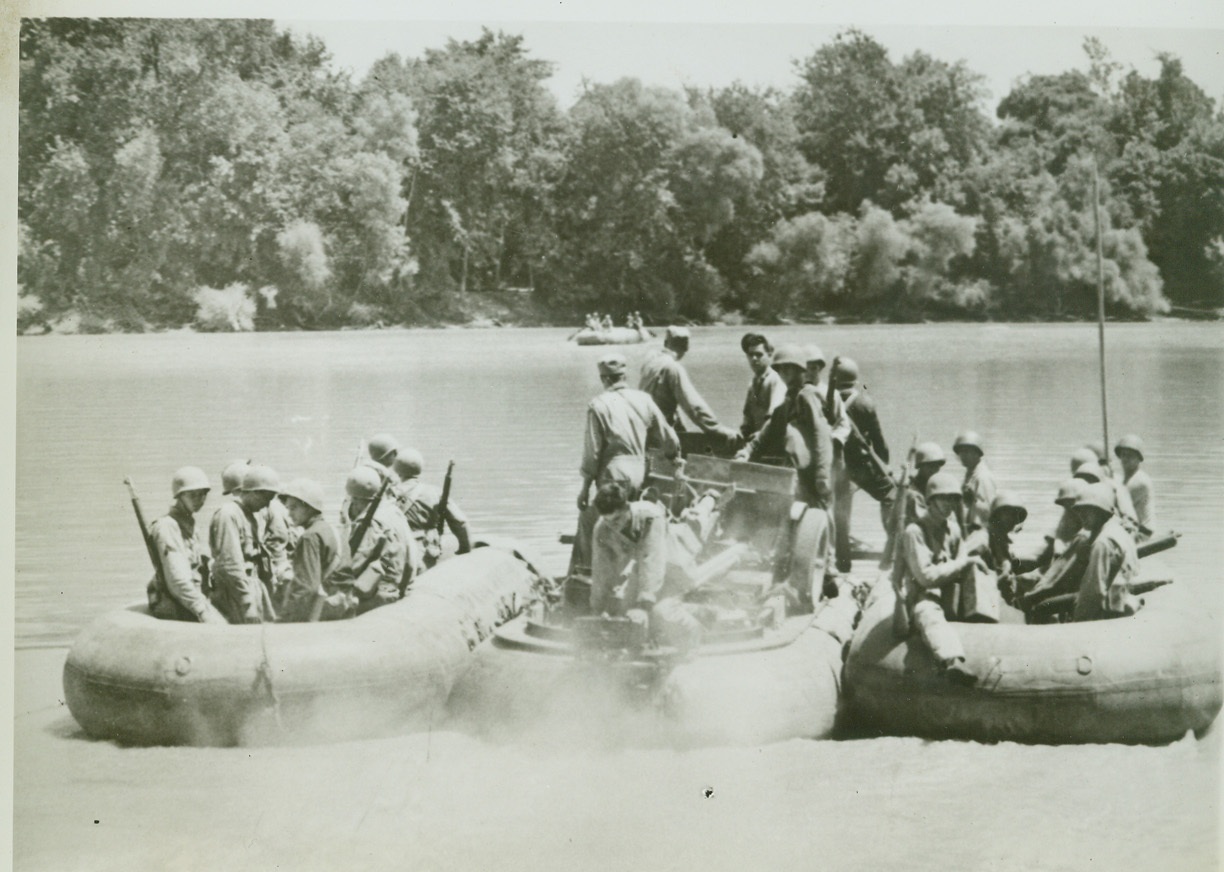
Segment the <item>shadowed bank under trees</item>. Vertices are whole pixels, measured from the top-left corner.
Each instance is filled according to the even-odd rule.
[[[26,19],[21,28],[18,329],[138,330],[188,325],[222,331],[469,320],[476,293],[528,288],[516,310],[533,322],[574,323],[584,312],[641,313],[649,320],[780,319],[1062,318],[1094,315],[1096,278],[1091,169],[1100,171],[1106,292],[1110,313],[1119,318],[1224,307],[1224,116],[1171,55],[1159,55],[1160,73],[1152,80],[1117,65],[1097,40],[1085,42],[1085,69],[1023,79],[988,117],[981,75],[920,52],[895,60],[872,37],[850,29],[796,62],[793,89],[664,89],[630,79],[585,85],[573,108],[562,112],[545,84],[553,69],[514,35],[489,32],[408,58],[388,53],[359,81],[333,69],[325,45],[258,20]]]

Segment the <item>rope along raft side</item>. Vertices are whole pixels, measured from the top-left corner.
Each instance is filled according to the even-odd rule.
[[[64,669],[65,699],[72,714],[89,735],[135,744],[250,745],[343,740],[424,730],[441,720],[452,686],[471,664],[471,650],[535,598],[536,574],[510,551],[480,548],[437,565],[419,578],[407,598],[351,620],[325,623],[217,626],[154,619],[142,604],[103,615],[81,633],[70,651]]]

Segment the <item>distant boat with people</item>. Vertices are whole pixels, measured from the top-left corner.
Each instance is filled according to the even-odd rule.
[[[593,313],[587,315],[585,326],[569,337],[579,345],[602,345],[633,344],[649,341],[655,334],[646,328],[639,313],[635,311],[626,316],[624,326],[615,326],[610,316]]]

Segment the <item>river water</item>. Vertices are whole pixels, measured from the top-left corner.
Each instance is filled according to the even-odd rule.
[[[386,430],[425,453],[428,479],[440,482],[447,459],[456,461],[455,496],[477,532],[516,536],[557,572],[567,556],[556,537],[572,529],[585,403],[599,388],[594,363],[603,351],[567,343],[568,330],[457,330],[22,338],[17,342],[16,635],[18,645],[15,845],[18,868],[543,868],[810,867],[1049,869],[1214,869],[1219,861],[1219,730],[1163,748],[1085,747],[1049,748],[901,739],[787,743],[755,749],[577,751],[526,744],[504,747],[451,732],[309,749],[214,750],[124,749],[83,739],[55,698],[64,645],[95,615],[142,597],[149,567],[122,481],[131,474],[150,517],[167,506],[169,475],[180,464],[201,465],[215,480],[230,460],[247,458],[323,482],[333,515],[361,439]],[[979,430],[996,477],[1030,506],[1026,535],[1039,535],[1057,520],[1053,497],[1072,450],[1102,433],[1094,325],[788,326],[767,331],[774,342],[812,342],[858,361],[896,456],[916,437],[949,447],[958,429]],[[1132,431],[1143,435],[1157,494],[1157,526],[1183,532],[1179,546],[1163,557],[1184,590],[1222,627],[1224,535],[1224,331],[1213,325],[1169,323],[1108,326],[1110,440]],[[742,328],[698,328],[684,363],[721,420],[737,425],[749,372],[737,345]],[[874,504],[859,496],[854,531],[871,542],[882,538]],[[656,346],[626,347],[632,372]],[[214,490],[200,520],[219,503]]]

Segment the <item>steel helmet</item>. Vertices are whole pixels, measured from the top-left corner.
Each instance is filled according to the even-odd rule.
[[[1056,498],[1055,503],[1066,508],[1073,506],[1087,486],[1087,482],[1083,479],[1079,478],[1072,478],[1063,482],[1059,487]]]
[[[1103,471],[1097,463],[1093,462],[1087,462],[1078,467],[1073,477],[1081,479],[1091,484],[1101,482],[1105,477]]]
[[[370,458],[385,465],[390,465],[386,458],[399,450],[399,443],[392,435],[384,433],[373,436],[368,442],[367,449]]]
[[[915,465],[921,465],[927,463],[938,463],[942,464],[946,462],[946,458],[942,449],[937,443],[931,442],[925,442],[918,445],[915,450]]]
[[[1088,442],[1083,447],[1091,451],[1099,464],[1103,466],[1108,462],[1108,455],[1102,442]]]
[[[1077,509],[1085,507],[1091,507],[1108,514],[1112,514],[1115,504],[1115,495],[1113,487],[1109,483],[1103,482],[1088,484],[1073,506]]]
[[[960,484],[955,476],[950,473],[939,472],[931,476],[926,486],[926,498],[930,499],[937,496],[954,496],[960,498],[962,494]]]
[[[403,481],[419,476],[423,470],[423,457],[420,452],[413,448],[403,448],[398,454],[393,467],[397,476]]]
[[[1144,445],[1142,440],[1138,435],[1132,434],[1128,434],[1120,439],[1115,446],[1115,453],[1117,456],[1121,450],[1129,450],[1136,453],[1141,461],[1144,459]]]
[[[244,460],[237,460],[226,466],[222,473],[222,490],[223,494],[228,494],[241,489],[243,479],[249,467],[249,462]]]
[[[260,465],[252,465],[246,471],[243,478],[241,490],[245,492],[266,491],[278,493],[280,489],[279,478],[277,474],[271,467]]]
[[[859,378],[859,369],[857,363],[852,359],[847,357],[843,357],[839,359],[835,377],[835,384],[838,389],[850,389],[856,386]]]
[[[296,499],[318,512],[322,513],[324,499],[322,487],[315,481],[303,478],[298,478],[289,483],[280,493],[280,497],[291,497]]]
[[[1014,511],[1018,516],[1017,524],[1024,522],[1028,515],[1028,511],[1020,502],[1017,494],[1011,491],[1000,491],[992,502],[989,515],[993,517],[1004,511]]]
[[[774,369],[778,369],[780,366],[791,365],[802,369],[806,369],[806,356],[804,351],[799,346],[793,345],[783,345],[776,350],[773,357],[771,365]]]
[[[1086,447],[1081,447],[1073,452],[1070,459],[1070,470],[1073,475],[1080,467],[1086,463],[1095,463],[1099,465],[1099,461],[1093,449]]]
[[[207,476],[202,469],[192,466],[186,466],[179,469],[173,474],[171,486],[172,496],[177,498],[181,493],[202,490],[206,491],[212,489]]]
[[[960,433],[954,441],[953,450],[956,451],[962,448],[973,448],[984,454],[981,437],[975,431],[967,430]]]
[[[346,493],[352,500],[372,500],[379,493],[381,486],[381,479],[376,471],[368,467],[358,465],[348,475],[345,486]]]
[[[823,364],[827,364],[827,360],[823,352],[820,347],[814,344],[808,344],[803,350],[805,361],[805,365],[818,362]]]

